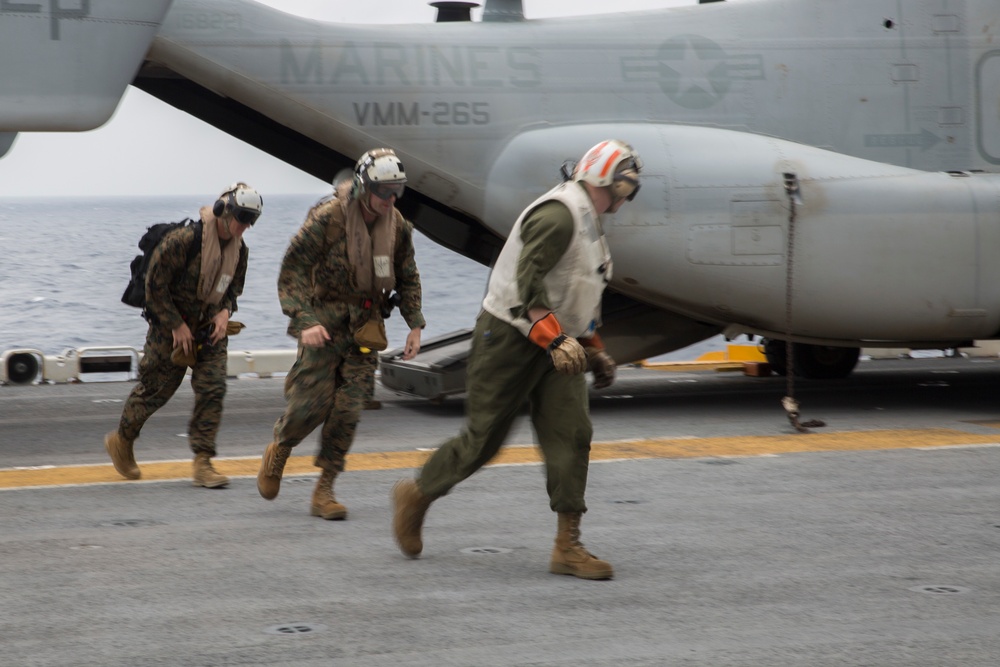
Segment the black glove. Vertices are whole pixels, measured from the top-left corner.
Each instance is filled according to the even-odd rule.
[[[596,348],[586,348],[588,365],[594,377],[593,387],[596,389],[602,389],[611,386],[615,380],[616,370],[616,363],[605,350]]]

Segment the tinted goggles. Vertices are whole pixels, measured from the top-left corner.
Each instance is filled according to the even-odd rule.
[[[256,210],[237,207],[233,212],[233,216],[240,224],[253,226],[257,220],[260,214]]]
[[[636,172],[630,172],[620,172],[613,177],[617,181],[624,182],[633,188],[630,194],[625,197],[627,201],[633,201],[640,190],[641,185]]]
[[[405,190],[405,184],[401,183],[370,183],[369,191],[381,200],[388,200],[394,195],[398,201],[402,196]]]

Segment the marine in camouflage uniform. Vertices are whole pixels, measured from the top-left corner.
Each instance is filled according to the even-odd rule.
[[[466,424],[460,433],[439,446],[414,478],[401,480],[393,487],[394,535],[402,553],[413,559],[422,552],[422,524],[429,506],[492,459],[500,449],[520,408],[526,401],[544,460],[550,508],[558,515],[558,527],[549,571],[589,579],[612,579],[613,566],[589,553],[580,542],[580,519],[587,510],[585,499],[592,431],[584,371],[592,370],[596,389],[612,384],[616,367],[598,335],[602,294],[612,275],[611,254],[598,216],[615,212],[638,191],[641,163],[631,146],[614,140],[600,143],[583,156],[572,181],[562,183],[528,206],[516,221],[491,272],[487,293],[475,327],[467,370]]]
[[[201,224],[192,224],[169,231],[152,252],[146,277],[146,317],[149,322],[137,383],[126,400],[117,430],[106,435],[105,445],[119,474],[137,480],[141,475],[134,458],[133,446],[147,420],[172,397],[184,379],[188,366],[173,360],[189,347],[188,362],[192,370],[191,384],[196,399],[188,431],[189,443],[194,456],[194,485],[212,488],[225,486],[229,480],[213,468],[210,459],[216,455],[216,438],[220,425],[226,388],[228,349],[227,327],[230,315],[237,310],[237,299],[243,292],[248,261],[248,249],[242,238],[243,232],[251,226],[259,213],[259,195],[245,184],[235,184],[221,198],[231,193],[256,199],[256,215],[245,215],[251,222],[242,224],[223,203],[220,218],[213,211],[213,207],[203,207],[200,212]],[[224,254],[229,243],[239,243],[232,276],[222,275],[214,289],[222,291],[222,296],[206,300],[198,297],[206,245]],[[208,233],[215,233],[218,240],[209,245],[202,241],[200,250],[192,255],[190,249],[197,244],[196,234],[206,238]],[[246,190],[232,191],[242,185]]]
[[[342,186],[335,196],[322,200],[311,209],[285,254],[277,283],[282,311],[290,318],[287,333],[299,340],[297,358],[285,381],[286,410],[274,426],[274,439],[265,452],[258,478],[258,489],[266,500],[277,496],[284,464],[294,447],[322,424],[315,464],[322,471],[312,499],[311,514],[328,519],[346,519],[347,509],[333,496],[333,481],[345,468],[345,456],[351,447],[362,410],[373,397],[379,350],[359,345],[355,332],[366,323],[381,324],[383,304],[393,288],[400,297],[399,310],[410,329],[403,356],[411,359],[419,349],[420,333],[425,324],[421,309],[421,285],[413,247],[413,227],[393,206],[406,177],[394,153],[386,149],[374,149],[359,160],[354,182]],[[358,238],[357,256],[370,253],[370,267],[359,268],[357,257],[352,260],[351,242]],[[386,221],[382,250],[389,254],[380,256],[378,221]],[[359,283],[373,273],[367,287]],[[379,187],[399,186],[383,192]]]

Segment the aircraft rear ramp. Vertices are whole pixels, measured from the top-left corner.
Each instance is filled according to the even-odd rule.
[[[433,400],[443,400],[447,395],[465,392],[466,366],[471,347],[472,329],[463,329],[424,341],[419,354],[415,359],[403,361],[403,348],[389,350],[380,356],[381,382],[387,389]]]

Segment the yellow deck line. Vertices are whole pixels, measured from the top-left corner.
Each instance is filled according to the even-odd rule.
[[[759,456],[809,452],[878,450],[941,447],[997,443],[999,438],[948,429],[914,429],[907,430],[857,431],[782,435],[635,440],[593,443],[591,457],[594,462],[627,459]],[[110,464],[12,469],[0,469],[0,490],[28,487],[122,483],[130,483],[118,475]],[[400,452],[351,453],[347,463],[349,471],[409,469],[420,467],[429,455],[429,451],[404,451]],[[191,479],[191,461],[139,462],[143,481],[159,481]],[[215,459],[215,468],[229,477],[256,477],[260,457]],[[491,465],[540,463],[540,454],[534,446],[506,446]],[[318,472],[311,455],[289,457],[285,470],[285,475],[298,475]]]
[[[685,372],[705,371],[728,372],[736,372],[744,370],[744,362],[736,361],[680,361],[676,362],[646,362],[642,363],[642,368],[650,370]]]

